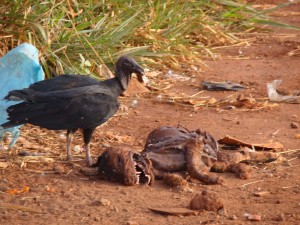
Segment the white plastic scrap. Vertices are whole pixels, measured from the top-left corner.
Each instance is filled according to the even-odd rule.
[[[274,102],[284,102],[289,103],[300,104],[300,96],[291,96],[293,95],[286,96],[282,95],[277,92],[277,87],[281,84],[282,80],[275,80],[267,84],[267,90],[269,99]]]

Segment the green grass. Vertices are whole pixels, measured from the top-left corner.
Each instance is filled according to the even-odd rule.
[[[2,0],[0,8],[0,37],[2,37],[3,52],[7,51],[14,45],[25,41],[34,44],[40,51],[41,59],[47,78],[62,73],[88,73],[95,77],[99,77],[99,66],[104,63],[110,65],[122,54],[132,55],[145,62],[154,62],[151,58],[155,59],[156,65],[163,65],[179,68],[182,61],[194,63],[201,59],[201,54],[205,51],[210,54],[210,47],[232,44],[240,41],[233,33],[244,31],[252,27],[254,22],[275,25],[283,25],[273,22],[264,15],[268,12],[258,11],[247,5],[241,4],[236,1],[222,0],[209,1],[205,0],[134,0],[130,1],[120,0],[48,0],[43,1],[31,0]]]

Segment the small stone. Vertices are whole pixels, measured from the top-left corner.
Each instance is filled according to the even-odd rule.
[[[195,191],[193,189],[185,186],[182,186],[178,187],[178,190],[181,192],[192,193]]]
[[[94,217],[94,221],[100,221],[100,217]]]
[[[107,199],[100,199],[100,204],[103,206],[109,206],[110,205],[110,201]]]
[[[247,220],[252,221],[261,221],[261,216],[259,215],[254,215],[246,213],[245,212],[244,216]]]
[[[262,191],[262,188],[261,187],[257,187],[257,191],[260,191],[258,192]]]
[[[233,215],[228,218],[232,220],[237,220],[238,219],[236,215]]]
[[[82,149],[80,145],[75,145],[73,149],[74,152],[77,153],[81,153],[82,151]]]
[[[218,210],[217,213],[219,216],[223,216],[227,214],[226,213],[225,208],[222,208]]]
[[[127,221],[126,225],[138,225],[138,223],[134,221]]]
[[[265,196],[270,194],[270,192],[266,191],[259,191],[261,192],[256,192],[255,191],[254,196],[260,197]]]
[[[58,137],[60,138],[58,139],[65,140],[66,139],[66,135],[64,133],[60,133]]]
[[[1,218],[1,219],[6,220],[9,218],[5,215],[4,214]]]
[[[102,199],[98,200],[94,200],[91,204],[91,206],[110,206],[111,203],[110,200],[106,199]],[[113,206],[109,207],[112,209],[113,209]]]
[[[115,206],[111,206],[111,210],[116,212],[117,214],[119,211],[119,209]]]
[[[274,220],[279,221],[284,221],[285,219],[285,215],[282,213]]]
[[[292,122],[290,125],[292,129],[298,129],[299,127],[299,123],[295,122]]]
[[[121,191],[120,192],[120,193],[127,196],[128,194],[129,193],[123,190]]]
[[[138,103],[138,102],[135,98],[131,103],[131,107],[134,108],[136,108]]]

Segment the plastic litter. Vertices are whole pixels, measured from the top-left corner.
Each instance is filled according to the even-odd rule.
[[[242,85],[237,83],[230,82],[232,81],[222,82],[217,82],[203,81],[202,84],[204,88],[210,91],[240,91],[245,89],[246,88]]]
[[[0,120],[0,124],[7,122],[7,114],[6,110],[10,105],[17,104],[17,101],[11,101],[9,102],[3,99],[11,90],[22,89],[27,87],[31,84],[44,79],[44,73],[42,67],[39,63],[38,56],[38,51],[36,47],[32,45],[27,43],[23,43],[10,51],[0,59]],[[0,143],[6,132],[11,133],[12,137],[11,142],[10,140],[9,148],[12,148],[19,136],[20,135],[19,126],[6,129],[3,129],[0,125]]]
[[[286,95],[282,95],[277,92],[277,87],[281,84],[282,80],[275,80],[267,84],[267,90],[269,99],[274,102],[283,102],[295,104],[300,104],[300,96]]]

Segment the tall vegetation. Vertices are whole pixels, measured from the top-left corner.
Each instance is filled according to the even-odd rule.
[[[212,46],[234,43],[240,41],[233,32],[240,32],[250,28],[255,20],[261,22],[265,20],[264,14],[244,4],[228,0],[217,0],[213,1],[205,0],[104,0],[2,0],[0,8],[0,38],[2,54],[21,42],[29,42],[35,45],[40,51],[41,61],[48,77],[64,72],[87,73],[97,76],[101,64],[114,62],[116,58],[123,54],[133,54],[146,62],[153,62],[152,57],[158,60],[163,56],[164,62],[168,65],[173,66],[183,59],[193,62],[200,59],[201,52],[205,51],[209,53]]]

